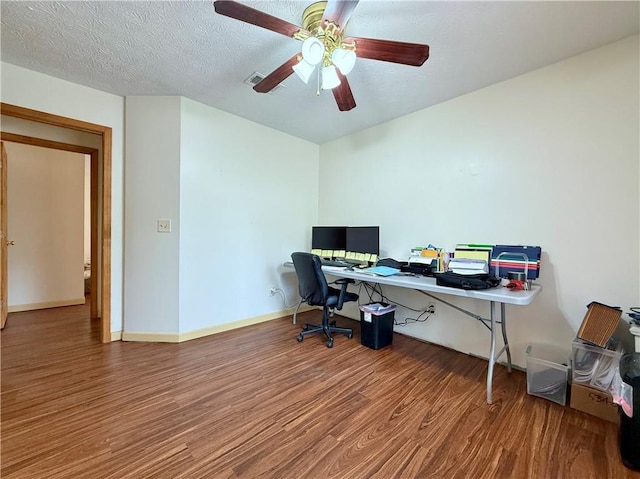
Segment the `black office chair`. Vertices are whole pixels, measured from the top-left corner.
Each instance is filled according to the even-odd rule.
[[[337,327],[335,321],[329,322],[330,310],[340,310],[345,302],[358,301],[358,295],[346,291],[348,284],[355,282],[350,279],[338,279],[333,284],[341,284],[340,290],[329,286],[322,270],[320,258],[316,255],[302,252],[296,252],[291,255],[298,280],[299,292],[302,299],[309,305],[322,306],[322,324],[310,323],[304,323],[302,332],[296,337],[300,343],[307,335],[324,332],[328,339],[326,346],[330,348],[334,345],[332,333],[343,333],[351,340],[353,334],[352,329]]]

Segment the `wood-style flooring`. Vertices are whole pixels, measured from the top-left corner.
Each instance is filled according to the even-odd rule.
[[[492,405],[485,404],[486,361],[396,334],[392,346],[376,351],[360,345],[358,323],[338,317],[338,324],[354,327],[354,339],[337,336],[332,350],[316,335],[298,343],[295,338],[299,329],[289,317],[178,344],[99,342],[98,325],[89,321],[88,305],[11,314],[1,337],[1,478],[222,478],[554,478],[640,478],[620,463],[616,425],[539,398],[526,395],[526,374],[496,365]],[[300,314],[300,322],[319,319],[317,311]]]

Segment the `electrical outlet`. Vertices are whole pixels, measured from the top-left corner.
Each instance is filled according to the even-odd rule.
[[[435,312],[435,304],[429,304],[427,309],[430,313],[434,314]]]
[[[274,286],[272,286],[269,291],[271,296],[275,295],[277,293],[278,289]]]
[[[170,233],[171,231],[171,220],[169,219],[158,219],[157,222],[157,231],[163,233]]]

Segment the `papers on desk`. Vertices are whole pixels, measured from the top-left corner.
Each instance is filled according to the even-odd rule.
[[[332,271],[344,271],[346,268],[343,266],[337,266],[327,265],[323,265],[322,268],[323,271],[331,272]]]
[[[450,260],[448,267],[450,271],[452,271],[458,274],[468,275],[477,274],[488,273],[489,270],[487,261],[478,259],[464,258],[454,258]]]
[[[400,273],[399,269],[386,266],[377,266],[373,267],[367,268],[358,271],[362,273],[375,275],[380,276],[389,276],[394,275]]]

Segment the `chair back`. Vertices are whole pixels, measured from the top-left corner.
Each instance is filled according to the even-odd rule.
[[[304,252],[296,252],[291,254],[298,281],[299,293],[300,297],[309,305],[314,305],[325,306],[329,292],[329,287],[321,267],[321,263],[320,258],[316,255]]]

